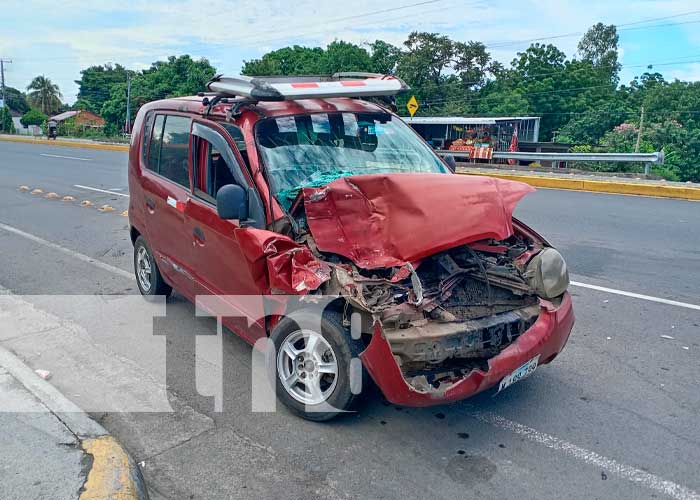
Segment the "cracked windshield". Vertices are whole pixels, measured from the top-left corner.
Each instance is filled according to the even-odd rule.
[[[411,172],[444,173],[448,170],[420,139],[400,120],[390,114],[368,113],[335,113],[288,116],[265,120],[258,125],[257,138],[263,158],[269,172],[277,199],[288,209],[302,188],[323,186],[340,177],[380,173]]]

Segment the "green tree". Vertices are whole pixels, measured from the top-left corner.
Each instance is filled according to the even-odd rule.
[[[324,55],[324,51],[321,47],[312,48],[296,46],[283,48],[265,54],[262,58],[249,61],[244,61],[242,72],[245,75],[257,76],[276,75],[306,75],[321,74]]]
[[[62,95],[57,85],[52,83],[50,79],[42,75],[34,78],[27,88],[28,92],[28,99],[31,105],[40,109],[45,114],[49,115],[59,110],[62,104],[61,101]]]
[[[378,73],[391,75],[395,74],[397,65],[401,55],[401,49],[391,44],[381,40],[377,40],[370,45],[371,59],[371,71]]]
[[[30,125],[35,125],[39,126],[43,124],[48,118],[48,116],[41,112],[35,109],[32,109],[27,112],[21,117],[20,122],[24,127],[28,127]]]
[[[7,106],[3,106],[0,110],[0,132],[5,133],[13,134],[16,132],[10,111]]]
[[[194,60],[188,55],[178,56],[170,56],[167,61],[157,61],[144,71],[132,73],[131,82],[131,101],[132,119],[143,104],[151,101],[173,97],[188,95],[192,95],[205,90],[206,84],[217,72],[206,59]],[[105,132],[109,134],[115,134],[121,131],[126,119],[126,80],[109,85],[109,94],[98,113],[106,120]]]
[[[127,69],[118,64],[114,65],[107,64],[105,65],[91,66],[81,71],[81,79],[74,82],[79,85],[79,90],[76,102],[72,108],[87,110],[99,114],[103,105],[110,98],[112,86],[119,83],[125,83],[127,79]]]
[[[338,72],[354,71],[367,72],[372,71],[372,61],[367,50],[351,43],[336,40],[332,42],[326,47],[321,61],[320,70],[321,74],[332,74]]]
[[[605,25],[602,23],[597,23],[586,32],[578,44],[578,52],[584,61],[590,61],[594,67],[603,71],[613,80],[617,83],[617,74],[620,69],[618,58],[618,47],[619,37],[615,25]]]
[[[25,95],[20,91],[14,88],[10,87],[5,87],[5,92],[6,104],[10,109],[16,113],[23,114],[27,112],[30,108]]]

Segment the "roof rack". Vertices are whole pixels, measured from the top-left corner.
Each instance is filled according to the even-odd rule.
[[[266,77],[231,76],[217,75],[206,85],[208,90],[224,97],[231,97],[235,96],[251,98],[260,101],[277,101],[318,98],[347,97],[372,97],[391,96],[408,91],[410,88],[401,79],[391,76],[373,73],[346,72],[329,75],[281,77],[276,76]]]

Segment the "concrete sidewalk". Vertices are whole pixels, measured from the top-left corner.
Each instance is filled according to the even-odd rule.
[[[53,500],[93,499],[140,500],[149,499],[140,471],[120,445],[109,435],[105,429],[67,399],[50,384],[42,379],[11,352],[0,346],[0,451],[0,497],[4,500],[22,499]]]

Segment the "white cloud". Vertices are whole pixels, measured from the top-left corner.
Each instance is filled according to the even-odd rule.
[[[292,43],[323,45],[337,38],[360,43],[383,39],[399,45],[411,30],[442,32],[460,40],[477,40],[496,45],[491,50],[495,58],[506,64],[530,43],[524,40],[582,32],[597,21],[621,24],[697,10],[697,0],[630,0],[623,2],[600,0],[443,0],[430,4],[401,8],[419,0],[356,0],[352,2],[305,0],[286,1],[282,0],[134,0],[130,2],[69,0],[11,0],[2,10],[11,21],[3,26],[0,55],[16,60],[7,71],[9,84],[22,89],[33,76],[44,73],[58,83],[69,101],[74,100],[80,69],[93,64],[118,62],[134,69],[142,69],[165,54],[188,53],[206,56],[224,71],[237,71],[242,60],[260,56],[266,51]],[[576,51],[577,35],[543,40],[555,44],[571,56]],[[646,57],[645,47],[626,45],[623,36],[622,48],[625,59],[637,61]],[[700,49],[700,35],[696,34],[695,24],[683,28],[690,48]],[[393,8],[398,10],[374,15],[364,14]],[[689,66],[677,74],[694,74]]]
[[[691,63],[693,64],[688,64],[685,68],[669,71],[669,75],[671,79],[678,79],[684,81],[700,81],[700,63]]]

